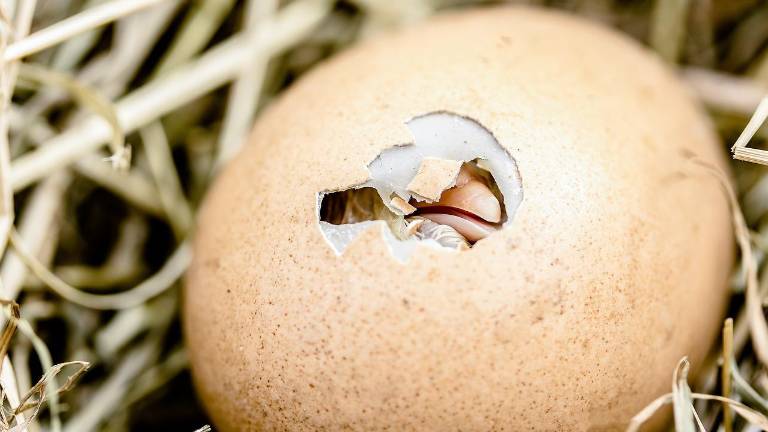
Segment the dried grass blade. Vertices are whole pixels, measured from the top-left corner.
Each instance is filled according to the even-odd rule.
[[[691,391],[687,382],[687,377],[690,366],[686,356],[678,364],[673,374],[672,391],[672,396],[675,430],[679,432],[696,432],[696,425],[694,422]]]
[[[39,336],[35,332],[29,322],[22,318],[18,320],[17,329],[30,340],[38,357],[43,370],[47,371],[54,367],[51,355],[49,349]],[[61,430],[60,411],[58,400],[58,393],[54,392],[49,392],[48,397],[50,416],[50,425],[52,430],[57,432]],[[56,386],[56,374],[48,376],[47,380],[49,385]],[[31,422],[34,417],[27,422]]]
[[[758,272],[756,260],[753,253],[750,232],[746,223],[733,187],[727,178],[720,169],[695,157],[691,161],[707,171],[717,180],[723,190],[730,205],[735,236],[742,255],[742,265],[746,278],[746,307],[755,354],[763,365],[768,365],[768,323],[763,312],[762,303],[758,289]]]
[[[66,39],[58,46],[53,54],[49,64],[52,69],[62,71],[71,71],[81,62],[84,56],[91,52],[106,28],[100,26],[83,32],[79,34]],[[105,0],[85,0],[83,7],[87,10],[105,2]]]
[[[162,219],[167,217],[162,204],[158,198],[156,188],[143,172],[136,170],[132,170],[125,172],[117,172],[104,162],[103,158],[95,155],[87,155],[75,163],[73,170],[103,187],[137,208],[149,214]]]
[[[768,430],[768,418],[764,415],[753,409],[739,402],[732,399],[728,399],[721,396],[693,393],[692,397],[696,399],[711,400],[729,404],[733,410],[743,418],[753,425],[761,427],[764,430]]]
[[[17,62],[1,62],[0,67],[0,255],[4,254],[10,230],[13,223],[14,213],[13,191],[12,187],[9,142],[8,136],[10,103],[17,76],[18,66]],[[29,0],[18,5],[14,22],[9,22],[7,17],[3,16],[2,26],[0,30],[0,53],[6,53],[9,38],[18,39],[25,36],[28,32],[33,18],[36,0]]]
[[[115,0],[105,4],[94,7],[69,18],[63,20],[45,29],[39,31],[9,46],[3,56],[3,62],[8,62],[22,58],[55,45],[84,32],[131,14],[165,0]]]
[[[11,360],[7,357],[2,358],[2,370],[0,370],[0,418],[0,427],[6,428],[1,430],[6,430],[10,428],[10,417],[15,417],[16,424],[21,424],[25,422],[25,416],[21,413],[14,415],[13,412],[19,405],[19,384],[15,369]],[[9,405],[6,409],[5,403],[6,399]]]
[[[64,384],[57,388],[56,392],[60,395],[72,389],[80,378],[90,369],[90,363],[83,361],[72,361],[58,364],[49,369],[43,377],[21,398],[21,403],[14,413],[20,413],[34,408],[37,411],[46,398],[48,383],[50,376],[59,374],[64,368],[74,365],[79,366],[73,373],[68,376]]]
[[[188,243],[182,243],[158,272],[130,290],[114,294],[94,294],[85,292],[71,286],[59,278],[49,270],[32,255],[28,251],[16,231],[12,230],[10,238],[12,245],[17,252],[19,256],[35,275],[55,292],[67,300],[85,307],[102,310],[115,310],[129,308],[145,302],[168,289],[185,271],[191,260],[191,251]]]
[[[89,430],[94,430],[108,417],[114,413],[124,395],[134,383],[135,378],[146,368],[155,361],[160,352],[161,344],[159,340],[160,334],[151,335],[143,343],[133,348],[125,354],[107,380],[103,382],[93,395],[91,403],[85,405],[71,416],[64,428],[64,432],[79,432]]]
[[[63,170],[51,174],[36,188],[25,205],[25,211],[17,222],[19,233],[34,255],[39,257],[43,250],[57,243],[57,236],[50,234],[55,231],[60,218],[60,212],[63,204],[65,191],[69,188],[72,178],[69,172]],[[0,265],[0,279],[4,283],[0,287],[1,297],[8,299],[16,299],[21,291],[28,274],[27,268],[14,252],[9,251]]]
[[[18,303],[12,300],[8,300],[0,299],[0,305],[8,306],[10,311],[10,318],[7,322],[0,336],[0,359],[4,359],[7,353],[12,338],[16,330],[18,321],[20,318],[20,309]]]
[[[723,397],[730,398],[731,388],[731,371],[733,367],[732,363],[733,353],[733,318],[727,318],[724,323],[722,335],[723,339],[722,356],[723,362],[721,372],[721,384]],[[733,416],[729,404],[723,404],[723,421],[725,432],[732,432],[733,422]]]
[[[751,115],[760,102],[766,92],[766,87],[761,85],[756,81],[701,68],[689,67],[683,70],[683,76],[686,82],[703,102],[715,110],[747,115]]]
[[[154,72],[155,77],[161,75],[190,59],[206,46],[230,11],[235,2],[234,0],[195,0],[190,12],[186,15],[170,48],[165,52],[160,64]]]
[[[729,405],[734,411],[751,424],[761,427],[764,430],[768,430],[768,418],[764,415],[740,402],[717,395],[712,395],[697,393],[690,393],[691,398],[695,400],[708,400],[720,402]],[[658,398],[652,402],[632,418],[626,432],[638,432],[644,423],[648,420],[660,409],[673,401],[673,393],[668,393]]]
[[[172,353],[161,363],[146,371],[137,377],[135,385],[122,401],[123,407],[127,407],[139,401],[159,388],[165,385],[189,366],[187,354],[184,347],[181,346],[174,349]]]
[[[754,404],[759,406],[762,411],[768,413],[768,401],[759,394],[746,380],[741,374],[737,366],[735,359],[731,359],[731,374],[732,376],[734,389],[745,399]]]
[[[760,102],[751,118],[731,149],[736,159],[739,159],[762,164],[768,164],[768,152],[756,149],[751,149],[746,147],[749,142],[768,117],[768,96],[765,96]]]
[[[651,24],[650,45],[666,60],[671,63],[676,63],[681,54],[686,31],[690,0],[656,0],[654,3],[653,14]]]
[[[126,170],[130,164],[131,148],[125,145],[123,129],[119,121],[115,107],[111,102],[96,91],[82,84],[76,79],[64,73],[51,70],[31,64],[23,64],[20,69],[21,77],[28,80],[32,80],[43,84],[58,87],[66,91],[82,105],[88,108],[105,120],[109,125],[112,131],[112,137],[110,143],[113,154],[110,159],[114,168],[122,170]]]
[[[117,114],[124,131],[130,132],[149,123],[224,84],[235,77],[242,67],[243,58],[254,52],[279,52],[303,37],[320,22],[331,6],[327,1],[304,0],[291,3],[276,15],[267,38],[262,39],[256,44],[243,35],[235,36],[211,49],[206,54],[186,65],[176,69],[136,90],[116,103]],[[95,150],[111,137],[109,125],[99,118],[92,117],[59,135],[37,150],[16,159],[13,164],[10,177],[13,190],[19,190],[56,169],[62,167]]]
[[[0,299],[0,305],[8,306],[9,310],[9,317],[0,336],[0,369],[0,382],[2,385],[3,397],[0,401],[0,407],[5,408],[2,399],[6,398],[10,404],[11,408],[17,408],[20,404],[19,390],[15,373],[11,362],[7,355],[11,341],[16,331],[17,325],[20,318],[20,311],[18,303],[12,300]],[[3,408],[3,422],[7,425],[7,417],[14,416],[17,423],[26,421],[23,414],[14,414],[10,413],[6,416]]]
[[[267,52],[267,55],[253,55],[240,73],[238,78],[229,89],[226,111],[220,136],[214,169],[217,169],[236,154],[245,140],[256,112],[264,82],[270,57]],[[277,8],[277,0],[252,0],[247,3],[246,20],[246,31],[254,37],[263,37],[263,33],[259,33],[263,26],[270,26],[269,18]]]
[[[20,432],[26,429],[37,417],[46,399],[52,402],[51,409],[53,409],[53,401],[58,401],[58,395],[71,389],[76,381],[87,371],[90,366],[88,362],[76,361],[58,364],[50,367],[44,375],[25,395],[21,400],[21,405],[16,410],[16,414],[33,409],[25,423],[16,425],[8,432]],[[63,368],[71,365],[78,365],[80,366],[67,380],[63,386],[56,389],[56,391],[47,391],[47,388],[52,385],[56,385],[55,377],[60,373]],[[60,429],[58,422],[54,429]],[[36,394],[37,398],[28,403]]]
[[[768,82],[768,49],[765,49],[759,58],[755,63],[757,64],[752,68],[753,72],[752,74],[755,80],[762,82]]]
[[[193,219],[193,212],[185,197],[164,128],[160,122],[155,122],[139,130],[155,184],[159,200],[178,240],[183,239],[189,230]]]
[[[671,392],[656,399],[649,404],[642,410],[632,418],[625,432],[638,432],[644,423],[651,419],[656,412],[664,406],[672,402],[673,398]]]

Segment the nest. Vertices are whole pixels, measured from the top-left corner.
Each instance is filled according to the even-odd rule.
[[[209,430],[205,414],[194,398],[178,319],[179,281],[191,259],[188,238],[202,195],[221,167],[237,152],[262,107],[308,69],[357,40],[422,20],[439,10],[499,2],[448,0],[243,0],[1,0],[0,5],[0,254],[0,305],[4,311],[0,336],[0,429],[69,431],[146,429]],[[736,145],[734,162],[735,190],[725,178],[722,183],[731,197],[734,227],[743,257],[732,278],[733,295],[721,342],[696,383],[688,384],[685,358],[674,371],[671,391],[637,415],[630,428],[636,428],[664,404],[673,404],[677,430],[746,430],[749,424],[768,427],[768,329],[763,308],[768,296],[765,256],[768,246],[768,175],[760,165],[768,161],[760,146],[768,137],[761,123],[768,115],[768,101],[758,106],[768,87],[768,4],[757,0],[639,1],[528,0],[532,4],[563,9],[612,26],[649,46],[675,67],[706,106],[725,143],[735,143],[752,115],[756,116]]]

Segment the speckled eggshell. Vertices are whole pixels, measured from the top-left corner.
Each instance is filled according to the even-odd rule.
[[[717,181],[698,161],[727,169],[711,125],[672,72],[650,52],[616,32],[565,14],[522,8],[499,8],[443,15],[411,29],[361,44],[308,73],[261,116],[245,149],[218,179],[204,205],[195,242],[195,258],[186,280],[184,326],[194,378],[201,397],[219,430],[364,431],[446,431],[618,429],[655,397],[669,390],[674,365],[686,354],[695,366],[701,363],[717,332],[727,296],[726,280],[734,257],[727,201]],[[366,166],[385,148],[413,141],[404,122],[417,115],[444,110],[470,117],[489,129],[518,163],[525,196],[511,224],[464,253],[421,247],[406,265],[394,260],[376,228],[364,233],[339,257],[322,238],[316,218],[316,192],[358,185],[367,179]]]

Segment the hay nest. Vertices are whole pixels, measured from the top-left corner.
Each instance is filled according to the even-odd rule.
[[[308,69],[356,40],[420,21],[439,10],[499,2],[448,0],[243,0],[0,0],[0,245],[0,305],[3,309],[0,338],[0,429],[69,431],[146,429],[207,430],[207,418],[193,397],[178,321],[179,280],[190,260],[188,238],[202,195],[221,166],[236,153],[262,107]],[[768,174],[762,166],[768,159],[759,147],[768,137],[761,123],[768,115],[768,102],[758,105],[768,89],[768,3],[757,0],[665,0],[630,2],[611,0],[528,0],[529,4],[560,8],[611,25],[652,48],[676,68],[707,107],[727,146],[735,142],[735,191],[728,186],[742,259],[732,278],[733,299],[723,329],[723,340],[695,383],[688,384],[686,360],[673,372],[671,391],[636,416],[633,429],[663,405],[673,403],[677,430],[748,430],[750,424],[768,429],[768,331],[763,306],[768,299],[765,257],[768,246]],[[753,113],[755,118],[736,142]]]

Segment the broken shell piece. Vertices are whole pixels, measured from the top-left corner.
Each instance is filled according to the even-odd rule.
[[[491,172],[491,168],[489,162],[483,159],[477,159],[476,164],[477,168],[489,173]]]
[[[425,209],[434,206],[447,207],[460,209],[479,217],[484,220],[493,223],[498,223],[501,219],[501,207],[498,199],[487,185],[483,182],[481,178],[465,166],[461,170],[457,178],[455,187],[444,191],[436,203],[416,203],[416,207]]]
[[[394,208],[402,212],[403,215],[408,215],[414,212],[417,209],[399,196],[394,196],[390,201],[390,207]]]
[[[406,219],[406,225],[404,230],[404,234],[406,238],[414,236],[419,232],[420,226],[427,220],[421,217],[415,217]]]
[[[437,201],[440,197],[443,191],[454,186],[461,168],[462,161],[450,160],[428,157],[422,160],[417,173],[406,188],[411,192],[431,202]]]

